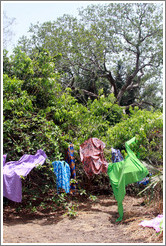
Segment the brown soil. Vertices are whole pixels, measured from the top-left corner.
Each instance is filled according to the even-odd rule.
[[[126,195],[123,203],[124,209],[124,219],[120,222],[115,222],[118,217],[117,208],[117,204],[112,195],[99,195],[96,201],[92,201],[86,197],[82,200],[78,199],[70,198],[70,202],[79,206],[75,208],[76,216],[70,216],[66,214],[67,210],[65,211],[60,208],[54,211],[50,210],[37,211],[32,213],[22,211],[18,212],[9,205],[4,208],[3,223],[3,243],[40,243],[38,244],[47,243],[105,243],[162,243],[163,241],[162,234],[157,235],[154,229],[141,227],[139,224],[142,220],[154,218],[159,212],[157,207],[145,205],[143,198],[129,197],[131,196]]]

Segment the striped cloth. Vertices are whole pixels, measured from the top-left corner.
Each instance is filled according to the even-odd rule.
[[[66,155],[66,162],[69,164],[71,173],[71,177],[69,178],[74,179],[76,180],[76,173],[75,164],[74,151],[74,147],[72,143],[71,142],[67,150]],[[76,189],[76,183],[71,183],[70,186],[70,193],[73,194],[75,193]]]

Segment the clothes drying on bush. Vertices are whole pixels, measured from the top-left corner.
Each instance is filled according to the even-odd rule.
[[[124,159],[119,149],[117,149],[112,148],[111,147],[112,155],[111,159],[113,163],[123,161],[121,160],[125,160]]]
[[[47,157],[45,153],[41,148],[39,151],[38,149],[35,155],[24,154],[18,161],[12,161],[4,163],[3,170],[3,196],[15,202],[21,202],[22,200],[22,183],[21,179],[22,175],[24,177],[28,175],[31,170],[35,167],[39,165],[43,165]]]
[[[71,142],[67,150],[66,157],[66,162],[68,163],[70,167],[71,175],[70,179],[75,179],[76,181],[76,171],[75,164],[74,151],[74,147],[72,143]],[[70,186],[70,193],[75,193],[76,189],[76,183],[71,183]]]
[[[116,201],[117,199],[118,205],[118,211],[120,216],[117,220],[117,221],[121,221],[123,217],[123,206],[122,202],[126,193],[125,186],[132,183],[140,181],[148,175],[148,171],[146,167],[141,163],[134,153],[130,148],[129,145],[135,142],[135,137],[125,143],[126,150],[128,154],[125,158],[125,159],[120,162],[114,163],[109,163],[108,167],[108,171],[107,171],[113,191]]]
[[[58,194],[60,191],[60,189],[65,189],[63,190],[67,193],[69,193],[70,189],[70,177],[71,173],[70,171],[70,167],[68,163],[64,161],[55,161],[52,163],[54,172],[56,176],[56,180],[57,190]]]
[[[90,177],[94,174],[106,173],[107,171],[108,164],[105,159],[103,151],[105,147],[105,143],[100,140],[96,138],[91,138],[87,140],[82,144],[80,146],[80,154],[81,162],[83,163],[83,167],[85,172],[88,177]]]

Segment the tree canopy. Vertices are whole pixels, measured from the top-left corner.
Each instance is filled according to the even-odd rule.
[[[56,67],[63,76],[61,83],[63,88],[70,87],[77,98],[82,98],[81,90],[85,96],[85,100],[89,96],[97,99],[99,90],[103,88],[105,95],[113,93],[119,105],[128,107],[130,105],[138,105],[144,107],[152,106],[157,107],[161,106],[162,98],[162,69],[163,47],[163,28],[162,3],[111,3],[109,4],[91,5],[84,9],[80,10],[78,18],[69,15],[65,15],[52,22],[38,23],[30,27],[31,38],[22,37],[19,42],[23,50],[33,57],[35,50],[40,50],[44,48],[48,49],[53,57],[60,53],[62,59],[57,62]]]
[[[6,13],[7,12],[3,12],[3,44],[4,48],[7,48],[7,44],[8,46],[11,41],[14,34],[12,30],[13,24],[15,24],[15,20],[17,19],[13,18],[9,18]]]
[[[3,60],[3,151],[8,160],[17,160],[25,153],[35,154],[38,149],[43,149],[48,157],[41,173],[40,168],[35,170],[31,177],[24,180],[24,189],[27,193],[29,205],[32,206],[31,200],[40,202],[39,197],[46,196],[51,202],[56,200],[55,196],[50,199],[49,191],[55,191],[55,177],[51,163],[56,160],[64,160],[66,151],[71,141],[74,145],[78,187],[83,188],[85,184],[85,173],[80,159],[79,150],[81,144],[86,140],[92,137],[98,138],[106,144],[105,155],[107,161],[111,163],[111,147],[120,149],[124,157],[126,157],[125,142],[135,136],[137,140],[136,145],[132,147],[139,158],[160,168],[163,164],[163,118],[161,103],[162,99],[160,94],[162,77],[162,5],[157,3],[142,3],[132,4],[112,3],[106,5],[90,6],[80,11],[78,19],[67,14],[53,22],[39,23],[30,26],[31,38],[22,37],[18,45],[13,51],[12,55],[8,57],[8,52],[4,49]],[[108,187],[107,175],[93,178],[92,184],[103,187],[104,182]],[[123,107],[128,108],[128,115],[124,112]],[[146,105],[146,110],[139,107]]]

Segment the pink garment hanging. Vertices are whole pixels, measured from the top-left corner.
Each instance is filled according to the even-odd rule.
[[[103,151],[105,147],[105,143],[100,140],[96,138],[91,138],[87,140],[82,144],[80,146],[80,155],[81,161],[83,164],[84,170],[88,177],[90,177],[94,174],[98,174],[102,172],[105,173],[107,172],[108,164],[105,159]]]
[[[163,219],[163,215],[159,215],[153,219],[149,220],[145,220],[140,223],[139,225],[143,226],[144,227],[152,227],[157,231],[155,232],[160,232],[161,229],[163,229],[163,223],[162,225]]]

